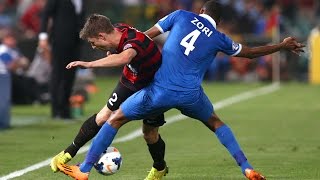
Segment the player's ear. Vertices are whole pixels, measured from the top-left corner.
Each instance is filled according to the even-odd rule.
[[[98,39],[106,40],[105,33],[100,33],[102,32],[98,33]]]
[[[201,7],[199,15],[200,14],[204,14],[205,10],[206,9],[202,8]]]

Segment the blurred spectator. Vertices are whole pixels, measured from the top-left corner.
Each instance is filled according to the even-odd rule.
[[[28,104],[32,103],[36,100],[37,96],[37,85],[34,79],[29,77],[25,76],[25,72],[27,69],[29,64],[29,60],[21,54],[17,48],[16,39],[12,33],[8,32],[3,38],[0,47],[0,59],[6,66],[7,70],[11,73],[12,85],[11,91],[12,99],[13,104]]]
[[[17,48],[17,41],[15,35],[11,32],[6,32],[2,39],[2,43],[0,46],[0,59],[6,66],[9,71],[16,74],[23,74],[23,73],[27,68],[29,64],[29,60],[21,54]]]
[[[276,34],[274,33],[278,33],[277,30],[278,32],[280,13],[279,15],[280,11],[280,10],[278,5],[273,5],[271,9],[268,14],[268,16],[266,20],[266,32],[269,37],[272,37]]]
[[[291,0],[278,0],[279,4],[282,8],[282,15],[286,17],[287,18],[295,18],[296,13],[295,15],[297,9],[296,2]]]
[[[223,4],[224,10],[221,25],[219,29],[232,36],[236,35],[245,40],[245,44],[254,44],[267,43],[273,40],[277,40],[276,32],[280,32],[280,37],[289,34],[294,36],[302,40],[306,40],[312,28],[316,25],[316,21],[320,18],[320,0],[218,0]],[[129,24],[133,25],[142,31],[154,24],[165,15],[177,9],[183,9],[192,11],[198,13],[200,8],[206,0],[100,0],[94,0],[93,3],[88,3],[86,7],[91,12],[100,12],[105,15],[116,21],[124,21]],[[6,29],[13,27],[24,32],[17,37],[21,43],[18,45],[23,54],[32,59],[31,47],[36,46],[36,40],[32,42],[34,35],[39,32],[39,15],[43,6],[47,0],[0,0],[0,38]],[[46,16],[54,22],[49,20],[41,31],[51,33],[50,40],[51,45],[62,43],[59,39],[68,39],[77,36],[69,32],[64,31],[63,35],[59,35],[52,36],[63,26],[69,26],[64,28],[74,32],[81,16],[75,17],[73,13],[75,9],[81,9],[82,0],[70,0],[60,4],[60,1],[54,0],[50,0],[52,4],[58,4],[55,9],[51,7],[49,13],[47,8]],[[289,54],[285,54],[285,59],[291,59],[283,64],[288,72],[290,77],[300,80],[306,78],[300,78],[302,73],[306,73],[308,62],[306,57],[297,57]],[[272,69],[267,67],[269,62],[262,58],[257,65],[259,70],[255,71],[261,79],[269,79]],[[225,62],[219,60],[211,68],[215,68],[219,72],[224,72],[219,63]],[[72,59],[70,55],[64,57],[60,56],[53,58],[53,62],[57,59]],[[71,13],[67,15],[63,14],[59,19],[58,15],[62,9]],[[85,49],[84,54],[90,59],[93,53]],[[68,49],[67,46],[72,47],[67,44],[60,49]],[[215,74],[214,79],[223,76]],[[72,22],[77,24],[65,23],[68,21]],[[70,21],[71,18],[79,20]],[[59,111],[60,118],[63,113]],[[107,72],[109,75],[112,70]],[[57,20],[62,18],[63,21]],[[64,77],[66,73],[62,73]],[[47,27],[50,27],[47,32]],[[75,44],[74,41],[69,41]]]
[[[254,61],[251,60],[246,58],[232,57],[231,57],[230,61],[231,67],[230,71],[228,73],[227,77],[229,81],[243,81],[247,82],[254,81],[257,79],[256,75],[254,71],[253,65]]]
[[[44,8],[39,39],[40,48],[46,48],[48,43],[43,43],[40,41],[49,41],[47,32],[50,32],[50,41],[52,49],[52,69],[50,85],[51,105],[51,116],[54,118],[71,119],[70,105],[69,98],[70,98],[75,78],[75,69],[71,69],[67,70],[65,67],[70,62],[79,59],[80,53],[80,46],[81,42],[79,38],[79,33],[85,21],[85,13],[84,8],[86,7],[83,0],[74,0],[66,1],[48,0]],[[48,30],[49,19],[52,19],[52,27]]]
[[[266,30],[267,18],[266,20],[267,13],[265,8],[262,2],[260,1],[256,1],[255,7],[256,9],[256,13],[254,19],[255,17],[255,22],[254,31],[253,29],[254,34],[258,36],[262,36],[265,35]]]
[[[0,103],[0,130],[9,128],[10,124],[10,120],[11,94],[11,85],[10,74],[7,70],[3,62],[1,60],[0,63],[0,85],[1,83],[0,89],[0,93],[2,97]]]
[[[6,5],[5,3],[0,1],[0,29],[6,28],[10,28],[13,24],[13,19],[6,11]]]
[[[206,80],[213,81],[211,80],[223,81],[227,80],[227,73],[229,72],[230,68],[230,57],[222,53],[218,53],[215,59],[211,64],[207,71],[205,76]]]
[[[261,81],[271,81],[272,79],[272,57],[271,55],[267,55],[269,56],[260,57],[257,62],[256,71],[258,78]]]
[[[27,72],[26,73],[27,76],[33,78],[37,82],[38,88],[38,92],[37,99],[40,103],[45,104],[43,103],[48,103],[50,99],[49,90],[49,84],[51,72],[51,49],[49,45],[39,45],[37,49],[33,60]],[[41,43],[46,43],[46,41],[41,41]]]
[[[18,20],[22,15],[22,14],[26,13],[25,12],[33,2],[35,0],[17,0],[16,15],[17,13]]]
[[[298,4],[296,5],[300,8],[300,12],[303,12],[303,14],[301,15],[305,16],[306,19],[310,19],[312,20],[316,19],[313,17],[315,17],[317,8],[319,4],[319,0],[298,0]]]
[[[204,1],[202,0],[194,0],[192,4],[191,11],[198,14],[200,11],[200,10],[202,7],[204,3]]]
[[[194,3],[193,5],[194,0],[178,0],[178,1],[180,5],[179,4],[179,9],[183,9],[189,11],[191,11],[193,7]]]
[[[160,0],[162,1],[158,1],[158,9],[159,7],[158,15],[158,19],[160,19],[164,17],[166,15],[172,12],[178,8],[178,5],[177,1],[173,0]]]
[[[43,9],[46,2],[46,0],[35,0],[25,11],[22,15],[20,19],[21,25],[22,26],[21,28],[25,31],[25,35],[28,37],[34,37],[39,33],[40,29],[41,17],[41,13]]]

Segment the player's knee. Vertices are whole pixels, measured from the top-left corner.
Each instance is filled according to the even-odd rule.
[[[102,126],[109,118],[111,113],[105,112],[100,111],[97,115],[96,118],[96,122],[98,126]]]
[[[126,124],[129,120],[127,120],[121,111],[122,110],[117,110],[114,114],[113,113],[109,119],[108,118],[108,123],[113,127],[119,129],[122,125]]]
[[[224,124],[220,119],[214,112],[210,117],[207,123],[207,125],[211,130],[215,132],[215,130]]]

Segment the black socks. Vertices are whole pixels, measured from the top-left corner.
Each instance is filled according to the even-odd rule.
[[[98,126],[95,120],[96,118],[96,114],[94,114],[94,115],[87,119],[83,124],[73,142],[68,148],[66,148],[64,152],[68,152],[73,158],[75,156],[80,148],[89,141],[98,133],[102,126]],[[159,138],[157,142],[153,144],[147,144],[150,153],[154,162],[153,167],[160,171],[164,170],[166,166],[166,162],[164,161],[165,151],[165,143],[162,139],[160,135],[159,134]]]
[[[80,148],[89,141],[98,133],[101,128],[101,126],[98,126],[95,120],[96,120],[96,115],[98,114],[94,114],[94,115],[87,119],[83,124],[73,142],[65,151],[66,152],[70,153],[71,157],[74,157]]]
[[[152,157],[154,162],[153,167],[157,169],[159,171],[163,171],[166,166],[166,162],[164,161],[165,151],[165,143],[162,139],[160,135],[159,134],[159,138],[157,142],[153,144],[148,144],[149,151]]]

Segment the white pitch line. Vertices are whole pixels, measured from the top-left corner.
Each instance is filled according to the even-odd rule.
[[[278,83],[273,83],[275,84],[270,85],[250,91],[245,92],[225,99],[218,102],[214,104],[214,109],[216,110],[229,106],[233,104],[253,98],[259,96],[271,93],[279,89],[280,87]],[[17,177],[21,176],[29,172],[34,171],[50,164],[52,157],[50,157],[50,158],[46,160],[30,166],[24,169],[18,170],[11,173],[7,175],[0,177],[0,180],[8,180]],[[142,131],[140,127],[139,129],[135,130],[132,132],[122,137],[118,138],[113,141],[113,144],[118,143],[129,141],[133,139],[142,135]],[[167,123],[164,125],[167,125],[188,118],[188,117],[181,114],[173,116],[172,116],[166,119]],[[79,150],[78,154],[79,154],[87,152],[90,146],[85,146]]]

